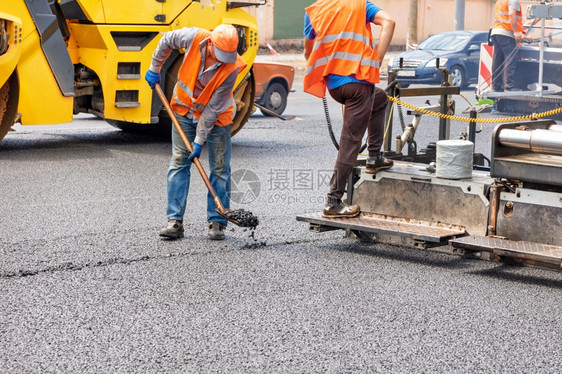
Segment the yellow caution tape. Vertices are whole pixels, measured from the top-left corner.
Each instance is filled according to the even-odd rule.
[[[489,123],[512,122],[535,119],[557,114],[562,112],[562,107],[552,110],[540,113],[523,116],[490,119],[478,118],[471,118],[456,116],[449,115],[431,111],[426,109],[415,107],[415,106],[402,101],[395,97],[388,96],[389,100],[416,111],[433,116],[446,119],[463,122],[476,122]]]

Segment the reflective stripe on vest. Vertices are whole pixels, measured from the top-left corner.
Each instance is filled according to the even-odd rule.
[[[188,110],[188,112],[191,108],[192,107],[182,102],[179,98],[177,94],[177,90],[178,86],[177,83],[174,87],[173,92],[173,97],[172,106],[176,105],[180,105],[186,107]],[[179,113],[175,108],[174,109],[175,111]]]
[[[498,22],[510,24],[509,17],[509,12],[499,12],[498,14],[502,16],[506,16],[507,14],[507,17],[502,17],[496,20],[496,22]],[[522,23],[523,19],[524,18],[520,15],[516,15],[516,19]]]
[[[318,0],[306,9],[317,36],[305,69],[304,86],[304,91],[322,98],[325,94],[326,86],[325,77],[332,74],[344,76],[355,76],[356,79],[374,84],[379,82],[379,56],[373,44],[370,26],[366,19],[366,0]]]
[[[326,35],[321,40],[316,40],[314,44],[313,51],[321,47],[322,44],[335,42],[337,39],[344,40],[353,40],[365,43],[365,44],[369,45],[370,41],[368,37],[362,34],[351,32],[342,32],[338,34]]]
[[[349,61],[361,61],[361,66],[366,66],[374,68],[379,68],[380,62],[369,58],[364,58],[360,55],[343,52],[336,52],[329,56],[321,58],[315,61],[314,65],[306,67],[305,74],[308,74],[318,67],[328,64],[328,62],[332,60],[339,59]]]
[[[193,93],[191,89],[185,84],[180,80],[178,78],[177,84],[188,96],[193,97]]]
[[[499,28],[508,30],[513,32],[509,15],[509,7],[508,0],[497,0],[495,7],[495,22],[492,28]],[[522,25],[523,21],[520,5],[516,13],[517,27],[517,31],[524,33],[524,29]]]

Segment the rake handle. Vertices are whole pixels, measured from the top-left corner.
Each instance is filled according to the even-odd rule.
[[[160,85],[156,82],[155,89],[160,99],[172,121],[176,129],[187,149],[191,152],[193,152],[193,148],[175,115]],[[208,177],[203,167],[202,166],[198,157],[194,157],[193,162],[198,170],[217,207],[217,210],[222,213],[226,212],[221,202],[216,192],[212,186]]]

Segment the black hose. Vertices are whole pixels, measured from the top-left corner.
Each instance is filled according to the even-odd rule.
[[[394,80],[390,83],[389,83],[387,87],[386,86],[385,91],[388,95],[389,93],[394,87],[398,82],[398,80]]]
[[[325,95],[322,99],[323,103],[324,111],[327,124],[330,137],[334,145],[339,152],[339,145],[335,137],[332,126],[328,108],[328,105],[327,100]]]
[[[323,103],[324,111],[328,128],[329,134],[333,144],[334,144],[335,148],[339,151],[339,145],[337,140],[335,137],[332,126],[326,97],[325,95],[322,99]],[[367,147],[367,143],[365,143],[360,149],[359,153],[363,152],[366,148]]]
[[[509,185],[504,181],[500,179],[498,179],[497,182],[499,182],[501,184],[512,193],[514,193],[517,191],[514,188]]]

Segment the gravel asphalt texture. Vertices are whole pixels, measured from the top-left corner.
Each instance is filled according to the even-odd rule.
[[[297,214],[320,211],[327,188],[321,176],[332,168],[336,153],[326,133],[321,107],[298,89],[291,95],[286,114],[298,115],[295,121],[282,121],[255,114],[241,132],[233,138],[233,173],[238,173],[235,190],[242,193],[232,207],[251,210],[261,221],[252,238],[250,230],[228,225],[225,242],[207,241],[205,212],[206,194],[203,182],[193,173],[185,224],[186,238],[175,241],[159,240],[157,232],[165,223],[165,178],[171,150],[168,141],[144,135],[124,134],[91,117],[77,118],[74,125],[30,128],[19,127],[0,144],[1,186],[0,209],[0,373],[559,373],[562,366],[562,273],[488,262],[398,246],[360,242],[336,231],[319,234],[309,232],[307,224],[295,220]],[[313,176],[313,185],[304,187],[302,173]],[[201,161],[208,167],[205,149]]]

